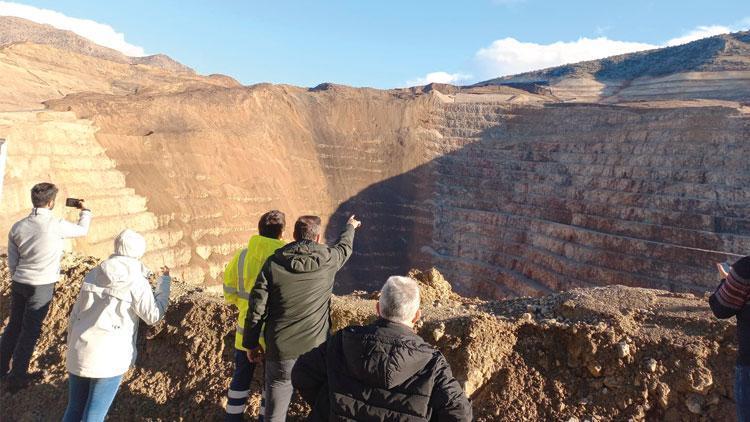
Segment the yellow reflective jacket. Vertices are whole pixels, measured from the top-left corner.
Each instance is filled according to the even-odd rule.
[[[246,351],[247,349],[242,347],[244,324],[249,305],[249,296],[258,275],[267,259],[278,249],[285,245],[284,240],[274,239],[254,234],[249,241],[247,248],[238,251],[225,269],[223,290],[226,303],[235,305],[239,311],[238,325],[236,329],[235,349]],[[265,349],[265,343],[261,337],[260,342]],[[239,272],[240,267],[243,271]]]

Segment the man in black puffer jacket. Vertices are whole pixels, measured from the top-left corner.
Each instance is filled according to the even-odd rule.
[[[415,281],[409,278],[393,276],[385,283],[376,309],[380,318],[369,326],[350,326],[340,331],[325,343],[298,358],[292,372],[292,384],[313,408],[308,420],[320,421],[470,421],[472,416],[471,406],[459,384],[453,376],[449,365],[441,353],[414,333],[413,325],[420,318],[419,303],[419,290]]]

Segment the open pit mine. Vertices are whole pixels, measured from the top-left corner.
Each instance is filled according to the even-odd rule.
[[[473,86],[430,85],[404,89],[380,90],[325,84],[312,88],[264,84],[245,86],[225,75],[201,75],[163,55],[133,58],[94,44],[74,34],[16,18],[0,17],[0,136],[7,150],[0,206],[0,233],[29,212],[29,188],[40,180],[59,184],[62,196],[82,197],[95,214],[90,235],[67,245],[78,255],[66,258],[63,276],[31,368],[47,367],[44,382],[22,397],[2,393],[3,420],[59,420],[65,404],[64,337],[68,314],[84,272],[111,253],[113,237],[127,226],[144,234],[150,247],[144,261],[153,268],[169,264],[181,281],[164,323],[145,334],[138,364],[127,375],[111,413],[112,420],[214,420],[221,417],[222,401],[230,376],[235,313],[212,292],[231,256],[255,233],[258,216],[270,209],[282,209],[289,218],[315,213],[325,219],[327,240],[333,240],[351,213],[365,222],[356,238],[354,256],[337,278],[334,312],[337,327],[365,321],[374,316],[372,296],[388,275],[413,272],[422,283],[426,318],[419,332],[443,351],[471,399],[477,420],[733,420],[734,323],[712,319],[704,294],[717,286],[716,264],[750,252],[750,31],[721,35],[686,44],[490,80]],[[7,324],[10,280],[5,266],[0,269],[0,328]],[[291,417],[302,419],[307,409],[297,400]],[[258,412],[257,394],[249,411]]]

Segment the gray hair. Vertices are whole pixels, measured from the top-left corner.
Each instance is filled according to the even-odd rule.
[[[416,281],[412,278],[401,276],[390,276],[381,290],[379,301],[379,306],[381,317],[394,322],[411,324],[414,317],[420,305],[420,292]]]

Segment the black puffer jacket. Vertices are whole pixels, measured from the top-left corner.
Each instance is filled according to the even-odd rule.
[[[472,417],[471,406],[460,386],[453,376],[449,366],[443,355],[404,325],[380,319],[372,325],[347,327],[334,335],[330,340],[300,357],[295,364],[292,374],[293,385],[313,408],[309,420],[320,421],[470,421]]]

